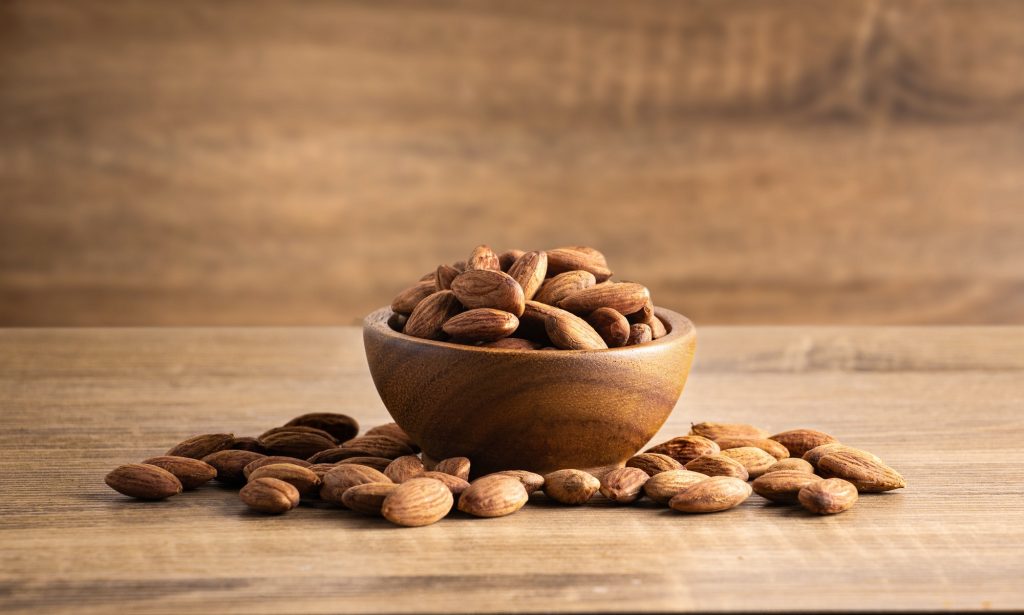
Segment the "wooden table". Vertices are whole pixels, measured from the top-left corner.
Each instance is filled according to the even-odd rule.
[[[675,413],[658,437],[682,434],[694,420],[749,421],[773,430],[804,426],[821,428],[884,457],[907,476],[909,489],[863,498],[853,510],[833,518],[814,517],[753,498],[736,510],[709,516],[684,516],[646,504],[622,507],[596,502],[582,509],[548,506],[542,496],[514,516],[487,521],[456,515],[428,528],[404,529],[341,510],[302,508],[280,518],[248,514],[232,491],[212,486],[158,503],[131,502],[106,488],[102,476],[116,464],[140,460],[193,433],[215,431],[255,434],[301,412],[325,409],[350,413],[368,426],[388,420],[367,373],[357,328],[0,330],[0,612],[179,612],[189,610],[234,612],[355,612],[544,611],[967,610],[1024,608],[1024,428],[1024,328],[705,328],[701,329],[696,369]]]

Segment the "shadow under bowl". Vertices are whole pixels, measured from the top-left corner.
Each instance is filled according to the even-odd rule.
[[[696,329],[685,316],[658,307],[655,312],[669,331],[664,337],[641,345],[603,350],[553,351],[488,348],[415,338],[392,330],[386,322],[393,312],[385,306],[364,319],[364,346],[371,375],[384,404],[395,421],[421,446],[425,456],[437,460],[459,456],[469,457],[475,475],[507,469],[520,469],[543,473],[565,468],[585,469],[622,464],[648,442],[668,418],[681,394],[691,368],[696,345]]]

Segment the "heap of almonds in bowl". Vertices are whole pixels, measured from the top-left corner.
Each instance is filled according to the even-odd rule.
[[[599,497],[618,504],[629,504],[644,498],[682,513],[715,513],[737,507],[755,493],[772,503],[799,505],[814,514],[836,514],[852,508],[861,493],[876,493],[905,487],[904,478],[875,455],[844,444],[831,435],[811,429],[796,429],[771,435],[752,425],[704,422],[692,425],[691,434],[675,437],[629,459],[623,467],[596,474],[571,467],[543,475],[512,469],[471,479],[472,460],[462,457],[446,459],[426,468],[415,443],[394,423],[372,428],[360,436],[358,422],[344,414],[310,412],[253,438],[224,433],[195,435],[171,448],[166,454],[116,468],[105,477],[107,485],[125,495],[146,500],[162,500],[213,481],[239,488],[239,499],[254,512],[282,514],[303,505],[330,505],[385,519],[397,525],[413,527],[434,524],[456,509],[474,517],[500,517],[519,511],[537,491],[557,503],[579,506]]]
[[[542,251],[510,250],[499,255],[485,244],[474,249],[467,260],[441,265],[395,297],[389,322],[392,329],[415,337],[500,348],[529,350],[542,349],[591,350],[641,344],[664,336],[667,328],[655,314],[649,290],[640,283],[611,281],[612,273],[603,254],[590,247],[574,246]]]

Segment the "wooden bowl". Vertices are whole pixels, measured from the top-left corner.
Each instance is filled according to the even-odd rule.
[[[661,338],[642,345],[604,350],[538,351],[487,348],[414,338],[392,330],[387,323],[392,310],[382,307],[364,320],[364,345],[371,375],[386,408],[395,420],[422,448],[425,456],[437,460],[458,456],[470,457],[475,475],[506,469],[522,469],[543,473],[565,468],[593,468],[624,463],[657,432],[672,411],[685,385],[695,352],[696,334],[693,324],[681,314],[658,308],[656,312],[669,332]]]

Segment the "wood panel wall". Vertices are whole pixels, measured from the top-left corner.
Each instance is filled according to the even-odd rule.
[[[603,248],[620,277],[646,281],[658,303],[688,313],[698,323],[1024,323],[1024,3],[1009,1],[653,1],[360,2],[3,0],[0,4],[0,325],[191,324],[349,324],[437,263],[462,258],[475,243],[528,248],[583,243]]]

